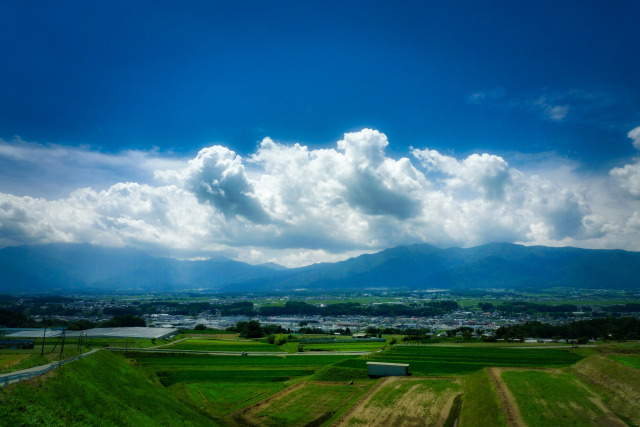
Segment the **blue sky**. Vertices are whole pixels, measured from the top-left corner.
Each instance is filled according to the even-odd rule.
[[[6,1],[1,4],[0,50],[4,66],[0,68],[0,188],[10,207],[1,212],[0,243],[4,245],[58,241],[86,241],[98,244],[139,246],[159,253],[196,256],[218,253],[253,262],[272,260],[294,265],[340,258],[397,244],[424,243],[464,246],[503,240],[523,243],[640,249],[631,242],[638,213],[638,150],[630,133],[640,125],[639,2],[469,2],[283,2],[39,2]],[[218,228],[197,231],[187,243],[176,236],[186,234],[175,221],[159,225],[159,218],[171,218],[170,207],[141,218],[140,213],[98,209],[93,202],[76,199],[81,188],[103,202],[127,183],[155,193],[175,189],[192,195],[203,216],[219,218]],[[323,198],[298,207],[277,191],[294,191],[284,181],[314,175],[305,190],[318,192],[329,181],[312,164],[327,153],[343,155],[338,160],[352,165]],[[353,229],[339,231],[340,239],[305,233],[305,227],[322,216],[313,210],[329,204],[353,219]],[[505,223],[495,229],[476,209],[495,201],[502,196]],[[58,210],[95,213],[84,228],[68,227]],[[308,162],[282,165],[266,153],[295,156],[295,143],[307,150]],[[544,191],[567,194],[562,201],[543,200]],[[154,228],[125,231],[124,224],[143,224]],[[445,222],[453,212],[461,213],[456,225]],[[434,214],[449,199],[452,210]],[[434,206],[426,202],[434,193],[442,197]],[[222,189],[222,175],[236,179]],[[223,147],[229,152],[205,151],[213,146]],[[225,238],[211,237],[224,228]]]

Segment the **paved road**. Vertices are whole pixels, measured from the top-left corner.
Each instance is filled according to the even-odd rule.
[[[90,355],[102,349],[95,349],[76,357],[67,359],[60,361],[56,361],[47,364],[25,369],[4,374],[0,374],[0,385],[5,387],[23,380],[29,380],[55,369],[59,366],[70,362]]]

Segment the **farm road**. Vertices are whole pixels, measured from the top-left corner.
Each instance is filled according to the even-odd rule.
[[[501,377],[502,369],[490,367],[492,368],[487,368],[487,372],[494,386],[506,422],[508,427],[527,427],[523,419],[515,399],[510,390],[506,386]]]

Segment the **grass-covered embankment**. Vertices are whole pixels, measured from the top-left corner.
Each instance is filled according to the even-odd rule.
[[[618,416],[631,425],[640,425],[640,407],[638,403],[640,399],[640,370],[599,355],[595,355],[584,359],[573,366],[571,370],[580,380],[590,386],[603,396],[604,403],[615,412]]]
[[[192,408],[180,402],[167,390],[152,383],[148,377],[127,362],[121,355],[104,351],[100,351],[92,355],[64,366],[50,375],[50,377],[33,383],[13,386],[6,390],[0,388],[0,419],[3,425],[41,425],[54,426],[87,425],[150,426],[165,425],[216,425],[215,421]]]

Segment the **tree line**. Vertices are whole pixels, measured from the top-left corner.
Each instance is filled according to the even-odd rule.
[[[445,301],[434,301],[421,304],[416,303],[402,304],[395,304],[363,305],[357,302],[334,303],[321,306],[310,304],[303,301],[288,301],[282,306],[267,306],[261,307],[259,311],[260,315],[270,316],[287,315],[319,315],[324,316],[357,315],[388,317],[402,316],[421,317],[426,317],[444,314],[457,310],[459,306],[457,302],[444,300]]]
[[[501,327],[496,330],[496,338],[501,339],[522,339],[526,337],[539,338],[554,338],[571,339],[576,340],[582,338],[590,339],[619,340],[635,340],[640,339],[640,320],[633,317],[610,317],[596,319],[577,321],[561,325],[553,325],[536,321],[529,322],[522,324]]]

